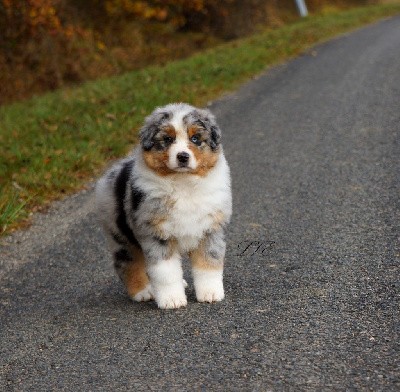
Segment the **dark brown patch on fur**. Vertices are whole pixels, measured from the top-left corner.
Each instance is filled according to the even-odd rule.
[[[131,251],[133,258],[132,262],[126,264],[121,272],[121,277],[129,295],[129,296],[133,297],[134,296],[146,287],[149,281],[146,271],[145,261],[144,256],[142,250],[136,247],[132,247]]]

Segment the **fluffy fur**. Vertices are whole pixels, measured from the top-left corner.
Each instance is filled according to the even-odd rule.
[[[118,162],[98,181],[96,189],[96,206],[114,258],[114,266],[132,299],[139,301],[154,299],[160,308],[178,308],[187,305],[181,262],[183,256],[189,256],[192,264],[193,277],[197,300],[201,302],[221,301],[224,297],[223,280],[223,268],[225,252],[224,229],[231,216],[231,192],[229,168],[223,153],[220,130],[213,115],[207,110],[198,109],[186,104],[171,104],[156,110],[147,118],[140,132],[140,144],[129,157]]]

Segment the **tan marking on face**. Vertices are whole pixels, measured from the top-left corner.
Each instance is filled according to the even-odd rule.
[[[218,159],[219,154],[219,150],[213,152],[208,145],[203,145],[199,147],[194,144],[190,142],[189,147],[196,159],[198,165],[196,169],[192,173],[197,175],[204,176],[208,173],[208,171],[214,167]],[[189,140],[193,136],[197,134],[201,135],[204,130],[196,125],[189,126],[187,131]]]
[[[198,269],[209,270],[221,270],[223,267],[223,259],[218,260],[210,258],[205,251],[204,247],[204,243],[205,242],[201,241],[197,249],[193,250],[188,254],[192,264],[192,268]]]
[[[196,125],[192,125],[188,127],[188,131],[187,131],[189,139],[193,136],[198,133],[201,133],[202,130],[203,129]]]
[[[216,164],[218,160],[219,156],[219,151],[213,152],[208,145],[200,148],[193,144],[188,146],[194,155],[197,162],[197,168],[190,173],[196,174],[201,176],[205,176]]]
[[[167,165],[169,160],[169,153],[168,149],[164,151],[151,150],[149,151],[144,151],[143,154],[144,160],[147,166],[161,176],[165,176],[174,173],[174,171],[170,169]],[[175,139],[176,135],[176,129],[171,125],[167,125],[159,132],[159,136],[161,139],[166,136],[169,136]]]
[[[152,151],[143,151],[143,157],[145,162],[147,166],[161,176],[166,176],[175,172],[167,166],[169,158],[169,154],[168,150],[162,151],[156,151],[150,150]]]
[[[131,251],[133,258],[132,262],[126,264],[121,272],[121,277],[124,284],[129,295],[132,297],[145,288],[149,282],[148,276],[147,276],[144,256],[142,250],[135,246],[131,246]]]
[[[166,125],[168,126],[163,127],[161,132],[163,135],[167,135],[174,138],[176,137],[176,131],[174,127],[175,126],[170,125]]]

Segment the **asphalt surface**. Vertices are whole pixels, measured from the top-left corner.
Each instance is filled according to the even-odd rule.
[[[113,271],[110,257],[92,211],[93,195],[91,189],[57,204],[47,215],[37,215],[32,229],[6,238],[1,249],[1,350],[0,391],[37,391],[210,390],[253,391],[352,390],[399,391],[399,221],[400,27],[400,16],[328,42],[248,83],[240,90],[210,105],[224,131],[224,147],[232,169],[234,202],[234,217],[227,234],[228,246],[225,277],[226,301],[213,305],[196,303],[192,286],[188,288],[188,308],[174,311],[159,311],[153,303],[135,304],[129,301]]]

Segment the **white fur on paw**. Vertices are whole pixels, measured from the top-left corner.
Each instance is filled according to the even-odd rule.
[[[209,302],[209,303],[222,301],[224,299],[224,295],[223,280],[222,276],[223,272],[222,270],[209,270],[193,269],[194,285],[195,287],[196,297],[199,302]]]
[[[183,281],[183,285],[185,289],[186,288],[188,287],[188,284],[186,280],[185,279],[181,280]]]
[[[148,266],[148,273],[153,289],[154,297],[159,308],[164,309],[170,309],[179,308],[187,305],[187,299],[186,299],[184,283],[180,257],[178,254],[174,254],[171,258],[157,262]]]
[[[135,294],[132,298],[134,301],[139,302],[145,302],[154,299],[154,296],[152,290],[151,284],[148,284],[144,289]]]
[[[184,289],[183,285],[176,284],[174,285],[167,285],[159,287],[157,289],[155,292],[155,299],[157,304],[159,308],[164,309],[174,309],[186,306],[187,304],[187,300]]]
[[[222,301],[224,298],[224,290],[221,284],[221,287],[215,288],[208,288],[204,287],[202,288],[198,288],[196,292],[196,295],[198,302],[207,302],[209,303]]]

